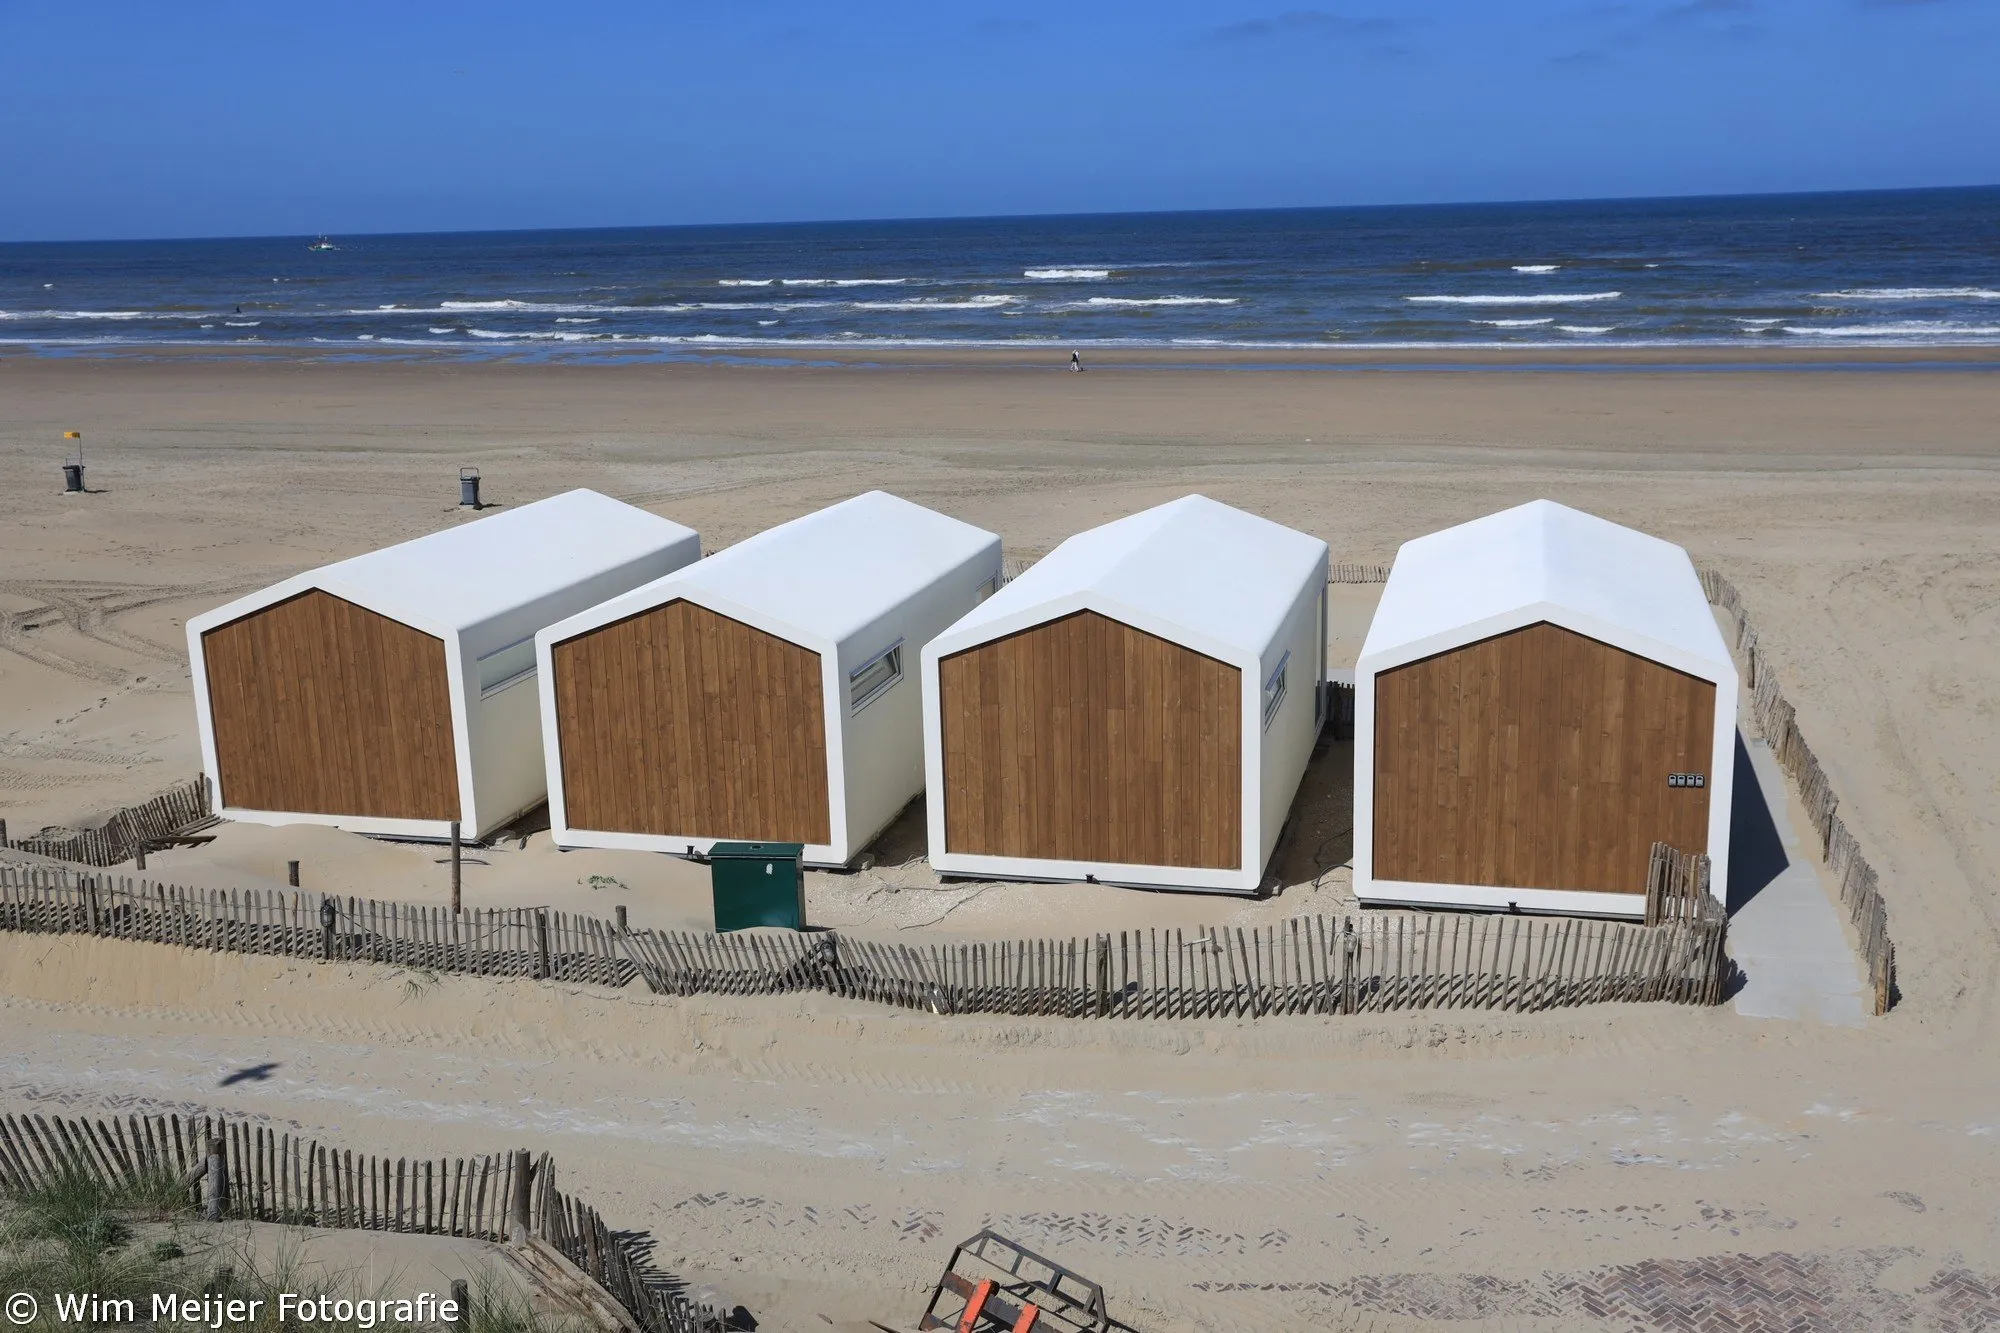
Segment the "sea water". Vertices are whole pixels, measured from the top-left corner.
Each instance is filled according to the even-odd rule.
[[[526,358],[718,355],[732,349],[937,347],[1190,348],[1694,346],[1967,346],[2000,344],[2000,188],[1782,196],[332,237],[333,249],[309,249],[310,237],[0,245],[0,344],[58,354],[155,348],[248,348]]]

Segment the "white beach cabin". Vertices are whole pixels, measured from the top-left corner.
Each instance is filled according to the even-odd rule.
[[[457,820],[466,838],[484,836],[540,802],[545,795],[533,636],[543,626],[698,559],[699,536],[684,526],[588,490],[576,490],[307,572],[189,620],[187,631],[201,749],[221,816],[265,824],[312,823],[379,835],[443,839]]]
[[[1713,893],[1726,886],[1739,678],[1687,553],[1676,545],[1543,499],[1412,541],[1401,548],[1364,645],[1356,673],[1354,885],[1361,902],[1643,918],[1647,866],[1653,841],[1711,857]]]
[[[934,640],[923,651],[928,832],[932,865],[945,874],[1255,893],[1314,747],[1324,705],[1327,546],[1317,539],[1195,494],[1072,537]]]
[[[557,845],[702,854],[717,840],[797,841],[810,865],[840,866],[851,862],[923,788],[922,713],[913,671],[919,647],[994,590],[1001,572],[1001,542],[996,535],[885,493],[871,492],[760,533],[693,565],[542,631],[536,642],[552,828]]]

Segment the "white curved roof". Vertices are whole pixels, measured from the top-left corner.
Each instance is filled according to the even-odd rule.
[[[320,588],[390,617],[440,632],[461,632],[486,625],[503,635],[516,632],[525,617],[527,634],[544,622],[532,614],[537,604],[597,578],[658,557],[698,537],[692,529],[591,490],[577,489],[312,570],[203,615],[200,629],[223,623],[310,588]]]
[[[990,550],[996,562],[1000,540],[996,535],[882,491],[871,491],[777,526],[647,584],[554,628],[551,639],[561,639],[693,592],[706,605],[720,603],[754,613],[758,621],[785,625],[802,634],[838,643],[874,623],[949,572]]]
[[[1320,540],[1197,494],[1176,500],[1071,537],[960,620],[938,641],[955,649],[1009,633],[1083,606],[1145,628],[1151,625],[1179,627],[1178,640],[1192,637],[1256,656],[1275,639],[1304,581],[1325,582],[1328,547]]]
[[[1734,682],[1736,671],[1687,552],[1677,545],[1548,500],[1538,500],[1405,543],[1400,550],[1363,647],[1360,664],[1364,671],[1381,669],[1539,620],[1547,620],[1667,663],[1714,679]]]

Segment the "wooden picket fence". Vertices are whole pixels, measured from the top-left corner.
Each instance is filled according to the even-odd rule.
[[[1354,584],[1385,583],[1389,577],[1391,567],[1387,565],[1346,562],[1334,562],[1329,565],[1328,582],[1333,583]]]
[[[474,909],[453,913],[448,907],[332,896],[290,889],[236,890],[189,888],[121,877],[76,874],[61,867],[0,867],[0,929],[98,935],[216,951],[389,964],[415,970],[624,985],[635,975],[634,963],[619,950],[612,923],[543,908]]]
[[[42,868],[0,867],[0,929],[98,935],[215,950],[388,964],[430,971],[623,985],[636,973],[658,994],[777,994],[811,990],[929,1012],[1137,1018],[1190,1018],[1301,1013],[1348,1014],[1422,1008],[1540,1009],[1623,999],[1716,1004],[1727,968],[1721,912],[1683,913],[1659,924],[1501,915],[1369,913],[1295,918],[1255,928],[1143,929],[1083,937],[953,944],[886,944],[822,931],[709,933],[621,929],[613,923],[536,908],[469,911],[277,890],[255,891],[192,889]]]
[[[1753,718],[1781,766],[1792,779],[1819,841],[1821,856],[1838,881],[1843,902],[1856,929],[1869,980],[1874,1014],[1886,1014],[1896,1000],[1896,955],[1877,874],[1838,812],[1839,802],[1828,777],[1797,724],[1795,708],[1784,698],[1778,679],[1761,650],[1758,635],[1737,588],[1715,570],[1701,570],[1700,577],[1709,602],[1728,611],[1736,623],[1735,649],[1745,669]]]
[[[1713,905],[1654,927],[1621,921],[1446,913],[1298,917],[1256,928],[1215,927],[1200,931],[1144,929],[1065,939],[915,945],[887,944],[837,935],[746,932],[726,936],[634,930],[623,937],[643,977],[660,994],[762,994],[811,990],[941,1014],[983,1013],[1075,1017],[1173,1019],[1308,1013],[1347,1014],[1414,1009],[1473,1008],[1524,1011],[1625,999],[1716,1005],[1727,973],[1723,913]]]
[[[0,1115],[0,1190],[34,1189],[79,1172],[109,1185],[185,1191],[189,1203],[209,1207],[213,1216],[322,1228],[368,1230],[548,1244],[606,1291],[648,1333],[703,1333],[703,1322],[686,1301],[659,1281],[647,1281],[631,1252],[590,1207],[556,1189],[551,1158],[520,1151],[465,1158],[410,1159],[360,1154],[282,1131],[208,1115],[131,1115],[98,1119],[35,1115]],[[220,1174],[208,1162],[212,1155],[221,1158]]]
[[[1711,892],[1711,864],[1707,855],[1684,853],[1663,842],[1655,842],[1651,850],[1647,880],[1646,924],[1654,927],[1670,921],[1700,920],[1720,909]]]
[[[18,850],[71,863],[105,867],[132,860],[138,847],[170,839],[213,819],[207,780],[199,775],[138,805],[119,810],[99,828],[60,835],[9,839],[0,831],[0,849]]]

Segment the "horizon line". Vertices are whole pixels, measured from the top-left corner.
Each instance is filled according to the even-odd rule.
[[[235,233],[199,236],[109,237],[61,239],[0,240],[0,247],[27,246],[156,244],[201,244],[226,241],[289,241],[304,236],[379,238],[426,236],[489,236],[636,231],[687,231],[830,226],[1022,221],[1130,217],[1192,217],[1252,214],[1355,212],[1397,209],[1507,208],[1554,205],[1631,204],[1701,200],[1803,199],[1848,196],[1965,193],[2000,190],[2000,181],[1985,184],[1845,189],[1522,198],[1416,202],[1391,202],[1179,209],[1087,210],[1040,213],[925,214],[687,223],[629,223],[568,226],[468,228],[404,230]]]

